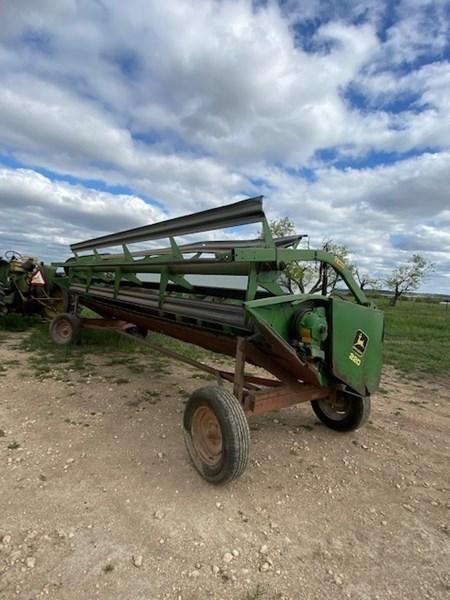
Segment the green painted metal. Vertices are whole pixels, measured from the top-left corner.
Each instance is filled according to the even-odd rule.
[[[347,383],[361,395],[367,395],[375,391],[379,385],[382,365],[383,343],[383,315],[381,311],[343,301],[338,298],[333,298],[331,302],[331,318],[332,338],[331,357],[332,371],[336,378]]]
[[[256,323],[264,322],[269,326],[288,343],[292,337],[290,323],[297,312],[300,305],[308,300],[316,298],[316,295],[299,294],[294,295],[289,295],[277,296],[250,301],[245,303],[245,310]]]
[[[316,359],[325,360],[325,342],[328,336],[328,324],[325,306],[313,306],[302,313],[298,313],[295,323],[295,332],[298,336],[298,345],[302,355],[306,360],[311,359]]]
[[[34,257],[22,257],[18,254],[8,259],[0,257],[0,316],[9,312],[17,312],[27,314],[40,313],[46,315],[51,314],[53,306],[63,307],[63,290],[58,285],[58,279],[55,267],[38,262]],[[35,278],[38,274],[46,284],[35,283]]]
[[[151,250],[145,258],[134,259],[129,252],[121,257],[95,254],[72,258],[70,262],[54,263],[57,267],[65,267],[74,279],[86,282],[87,288],[90,280],[104,276],[105,272],[114,274],[120,269],[120,278],[142,283],[136,274],[157,273],[175,283],[183,283],[187,289],[191,289],[187,281],[179,276],[192,275],[237,275],[250,277],[247,300],[254,299],[258,285],[277,295],[281,295],[285,293],[281,287],[275,285],[283,267],[293,261],[321,262],[329,265],[339,274],[358,304],[371,306],[371,303],[357,284],[350,271],[339,258],[330,253],[322,251],[288,248],[262,247],[249,249],[237,248],[224,255],[220,253],[213,258],[194,258],[182,254],[178,251],[163,255],[151,256]]]
[[[261,331],[261,339],[265,337],[264,332],[270,329],[278,338],[280,346],[291,349],[292,347],[296,348],[298,360],[311,371],[318,382],[323,386],[332,384],[332,379],[326,365],[324,348],[325,336],[319,340],[317,336],[313,344],[308,341],[302,341],[300,327],[302,320],[308,317],[319,321],[318,326],[322,325],[325,317],[325,307],[329,304],[330,298],[316,295],[298,294],[266,298],[245,303],[245,309],[249,317],[253,322],[257,331]],[[311,310],[315,311],[312,318],[309,314]],[[312,322],[307,324],[312,326]]]
[[[336,298],[305,294],[263,299],[246,303],[245,308],[258,327],[266,326],[275,331],[286,345],[294,345],[297,349],[299,358],[313,370],[322,386],[341,382],[363,396],[372,393],[378,388],[382,365],[383,323],[383,313],[376,309]],[[367,335],[368,341],[364,349],[359,350],[352,347],[357,339],[360,331],[364,340]],[[302,336],[301,328],[311,329],[311,341],[307,341],[307,336]]]
[[[170,318],[183,326],[217,332],[226,337],[233,337],[247,331],[260,349],[272,352],[274,360],[289,363],[290,372],[298,373],[298,379],[323,386],[346,386],[355,392],[364,395],[374,391],[378,385],[381,368],[383,318],[356,283],[350,270],[339,257],[324,251],[298,248],[299,236],[278,240],[273,238],[259,198],[236,204],[236,215],[230,206],[99,238],[73,245],[74,256],[64,263],[55,263],[55,267],[64,268],[65,274],[60,284],[78,295],[81,301],[116,302],[116,314],[133,316],[133,303],[153,318],[164,320]],[[319,294],[288,294],[280,282],[282,273],[288,264],[296,261],[321,263],[337,272],[353,297],[350,302]],[[179,245],[175,238],[180,232],[206,231],[209,222],[215,228],[259,221],[261,225],[261,240],[243,241],[201,242]],[[206,290],[188,281],[188,275],[245,276],[247,289],[228,297],[222,288]],[[129,243],[157,237],[161,231],[170,242],[167,248],[130,251]],[[352,346],[359,331],[370,340],[361,356]],[[98,251],[97,247],[105,248],[111,240],[121,245],[122,252],[111,254]],[[159,274],[157,289],[152,297],[146,274]],[[178,298],[185,302],[185,315],[182,306],[174,301]],[[222,307],[223,323],[218,315],[218,303]],[[263,289],[266,297],[257,299]],[[89,251],[85,256],[78,251]]]

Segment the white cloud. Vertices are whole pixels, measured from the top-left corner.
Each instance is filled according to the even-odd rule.
[[[20,169],[16,170],[0,169],[0,207],[2,218],[0,222],[0,237],[4,251],[7,245],[14,245],[14,249],[27,253],[37,250],[42,258],[61,258],[69,252],[68,245],[76,241],[161,220],[164,216],[161,210],[144,202],[141,198],[129,195],[119,195],[88,189],[83,186],[54,181],[31,170]]]
[[[368,68],[387,53],[396,52],[390,37],[383,45],[376,36],[376,17],[364,24],[354,25],[343,18],[321,25],[313,34],[316,52],[307,52],[295,43],[293,30],[274,2],[254,10],[250,2],[189,2],[151,3],[133,0],[134,11],[121,2],[111,2],[106,5],[81,2],[74,21],[74,3],[44,4],[38,19],[32,9],[15,17],[10,2],[4,31],[25,35],[26,43],[11,42],[15,52],[0,54],[0,74],[5,87],[2,120],[5,128],[15,131],[19,115],[28,110],[28,118],[21,120],[18,133],[9,133],[6,138],[16,150],[28,149],[30,137],[40,142],[45,131],[47,146],[67,139],[64,150],[80,161],[103,160],[127,171],[136,169],[136,144],[130,134],[149,134],[165,140],[157,145],[163,153],[181,141],[184,148],[211,155],[235,168],[258,160],[283,161],[293,165],[311,158],[320,148],[342,146],[355,157],[371,150],[404,151],[429,144],[432,138],[437,146],[448,146],[441,124],[450,124],[449,106],[419,114],[409,111],[397,116],[374,109],[370,114],[346,103],[342,93],[350,83],[357,81],[361,68]],[[421,9],[402,6],[398,10],[404,19],[424,20]],[[356,7],[358,15],[377,15],[372,2],[361,2]],[[362,85],[369,85],[381,75],[376,73],[362,80]],[[16,76],[24,71],[35,73],[33,77]],[[348,13],[348,5],[336,15]],[[113,150],[122,147],[120,158]]]
[[[265,179],[268,200],[266,204],[272,218],[277,218],[287,215],[296,222],[297,230],[309,234],[312,246],[318,246],[321,241],[331,239],[338,243],[347,245],[351,251],[352,260],[379,277],[384,277],[398,262],[405,261],[412,252],[419,252],[438,266],[433,279],[428,282],[430,287],[444,291],[446,286],[445,273],[450,257],[450,201],[448,193],[450,186],[450,153],[438,153],[404,160],[396,164],[364,169],[350,168],[343,170],[324,167],[316,171],[316,180],[308,183],[279,169],[266,170]],[[264,178],[262,170],[259,175]]]
[[[281,9],[274,0],[257,6],[249,0],[147,2],[143,0],[98,2],[67,0],[43,2],[3,0],[0,36],[0,151],[28,165],[83,179],[128,186],[137,195],[121,196],[54,181],[31,170],[4,169],[0,183],[2,212],[1,235],[39,245],[52,238],[58,244],[160,218],[164,209],[172,216],[232,201],[265,189],[272,216],[288,214],[317,242],[326,237],[350,245],[359,261],[382,273],[413,249],[440,254],[440,264],[445,265],[450,252],[443,230],[449,227],[447,191],[450,138],[450,67],[443,54],[448,45],[449,24],[443,0],[403,0],[391,10],[395,22],[386,29],[388,3],[365,0],[284,2]],[[318,150],[332,149],[340,160],[364,159],[368,154],[421,152],[433,148],[435,152],[384,166],[333,168],[317,159]],[[291,174],[305,167],[314,171],[314,181]],[[161,211],[136,197],[140,194],[158,201]],[[354,102],[348,88],[364,96],[364,102]],[[24,227],[24,213],[29,225],[31,213],[39,227]],[[428,52],[435,62],[421,66]]]
[[[35,119],[39,118],[40,128],[63,133],[65,128],[81,129],[75,135],[74,144],[85,129],[96,131],[101,111],[105,120],[116,123],[116,137],[104,144],[104,160],[110,160],[110,144],[122,144],[125,158],[132,143],[121,131],[125,126],[135,133],[161,131],[181,138],[189,145],[233,163],[257,160],[305,160],[318,148],[345,142],[346,121],[358,123],[361,118],[346,108],[340,93],[377,48],[378,43],[372,27],[330,23],[320,28],[316,35],[319,42],[331,42],[330,52],[307,53],[295,46],[288,23],[274,4],[254,11],[250,2],[177,2],[151,4],[135,0],[136,12],[122,3],[109,3],[102,13],[86,3],[74,23],[67,27],[72,8],[68,3],[68,12],[50,10],[38,29],[32,45],[32,70],[36,76],[25,81],[12,77],[6,60],[5,91],[12,85],[2,121],[12,129],[16,124],[13,108],[30,110],[20,129],[34,136],[36,132]],[[20,64],[28,66],[31,61],[29,45],[16,45]],[[91,145],[86,134],[83,145],[86,161],[97,155],[95,141]],[[43,113],[34,102],[48,104],[48,113]],[[68,108],[58,113],[53,107],[63,104]],[[87,121],[80,127],[80,113],[85,115]],[[17,94],[22,99],[17,106]],[[18,137],[15,146],[21,147]]]
[[[380,277],[384,276],[400,261],[405,260],[413,252],[423,253],[429,260],[444,265],[437,270],[434,280],[435,289],[444,289],[445,264],[450,259],[450,204],[445,191],[450,185],[450,172],[447,168],[450,153],[409,159],[396,166],[387,166],[364,170],[324,168],[317,172],[317,179],[309,183],[280,169],[263,167],[253,175],[264,179],[263,191],[267,190],[265,205],[269,218],[288,216],[293,219],[299,232],[308,233],[312,247],[319,246],[323,240],[331,240],[349,246],[353,261]],[[51,257],[59,257],[66,252],[68,244],[83,239],[159,220],[167,217],[159,209],[149,205],[137,197],[100,192],[61,182],[52,182],[47,178],[32,171],[3,169],[0,173],[0,204],[3,216],[0,238],[11,235],[24,247],[30,240],[30,231],[36,244],[48,245],[48,239],[57,240],[58,246],[52,249]],[[226,193],[226,180],[216,183]],[[182,192],[194,203],[187,188]],[[190,212],[184,205],[180,213]],[[436,195],[429,195],[434,187]]]
[[[448,0],[402,0],[398,3],[397,10],[398,21],[389,29],[384,50],[390,61],[397,63],[410,63],[430,54],[441,55],[449,45],[450,27]]]

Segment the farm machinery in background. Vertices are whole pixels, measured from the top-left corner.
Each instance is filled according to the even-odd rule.
[[[14,312],[28,315],[37,314],[50,318],[59,312],[63,311],[65,306],[65,299],[67,295],[63,288],[57,285],[57,279],[56,268],[39,262],[36,258],[22,255],[15,251],[6,251],[4,257],[0,257],[0,317],[10,312]]]
[[[207,481],[221,484],[240,476],[247,465],[250,441],[247,417],[309,401],[317,417],[327,426],[338,431],[351,431],[361,426],[369,416],[371,395],[379,385],[382,363],[383,315],[366,297],[341,259],[325,251],[298,248],[301,236],[273,238],[263,210],[262,196],[222,207],[78,243],[72,245],[73,256],[66,262],[53,265],[64,269],[65,275],[57,281],[70,296],[71,311],[57,315],[50,324],[50,335],[57,344],[64,345],[78,341],[82,327],[112,327],[124,336],[131,325],[143,331],[155,331],[235,358],[234,372],[216,368],[158,345],[151,338],[139,340],[157,351],[214,375],[219,383],[196,390],[186,402],[183,421],[187,449],[195,467]],[[326,288],[319,294],[290,294],[281,284],[283,272],[289,264],[298,261],[317,261],[321,269],[334,271],[347,286],[350,299],[326,295]],[[194,242],[180,245],[174,238],[205,231],[228,228],[258,222],[262,225],[262,239]],[[169,240],[169,245],[158,249],[152,248],[131,252],[130,245],[165,238]],[[80,316],[80,307],[88,307],[102,319],[87,319]],[[269,376],[246,371],[247,364],[261,367]],[[113,253],[104,253],[104,248],[120,247]],[[225,284],[230,278],[235,285]]]

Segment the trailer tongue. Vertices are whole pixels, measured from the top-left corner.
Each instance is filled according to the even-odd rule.
[[[220,384],[226,380],[233,382],[233,394],[222,385],[204,387],[193,393],[185,407],[184,426],[187,449],[196,468],[209,482],[220,483],[237,478],[246,468],[249,450],[249,431],[246,417],[303,402],[311,402],[318,419],[337,431],[350,431],[362,425],[370,412],[370,395],[379,385],[382,357],[383,315],[369,301],[357,285],[350,271],[340,259],[327,252],[298,248],[302,235],[273,239],[259,197],[146,226],[101,237],[71,245],[74,257],[55,266],[64,267],[65,276],[57,281],[71,294],[73,311],[56,316],[49,328],[55,343],[66,344],[77,340],[81,326],[109,326],[126,335],[132,326],[135,332],[156,331],[235,358],[235,372],[226,372],[167,350],[147,340],[142,341],[159,351],[216,375]],[[350,300],[319,294],[288,294],[279,281],[287,264],[296,261],[317,261],[325,268],[336,271],[350,292]],[[181,245],[174,240],[178,236],[256,223],[262,224],[262,239],[195,242]],[[148,248],[131,253],[130,244],[147,242],[167,237],[171,244],[164,248]],[[274,378],[263,378],[245,373],[246,362],[264,368]],[[80,319],[78,312],[80,305],[93,309],[102,319]],[[222,280],[245,281],[245,287],[217,285],[218,275]],[[121,246],[120,253],[105,254],[99,249]]]

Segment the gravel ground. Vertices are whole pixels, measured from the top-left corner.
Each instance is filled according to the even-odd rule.
[[[359,431],[342,435],[324,428],[306,405],[251,419],[251,462],[243,478],[225,487],[214,487],[203,481],[192,467],[185,451],[181,425],[183,403],[189,393],[204,383],[193,370],[169,361],[132,374],[125,363],[112,365],[97,357],[91,373],[62,368],[38,377],[27,364],[27,355],[17,349],[17,333],[0,346],[0,599],[23,598],[151,600],[155,599],[306,600],[442,599],[450,597],[450,474],[449,461],[450,403],[447,381],[414,383],[386,368],[381,391],[374,399],[370,422]]]

